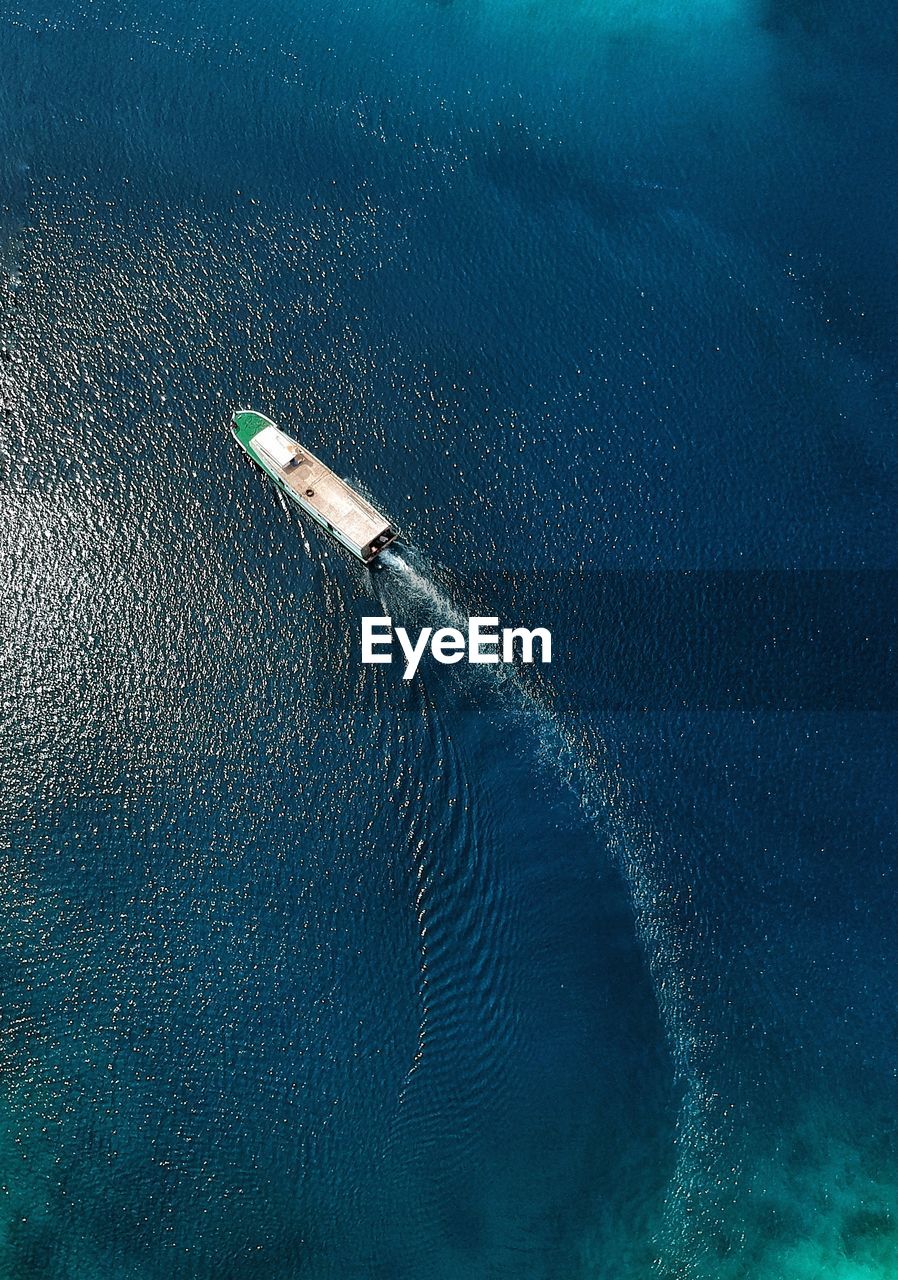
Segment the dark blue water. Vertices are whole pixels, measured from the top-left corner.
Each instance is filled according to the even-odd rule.
[[[895,839],[896,160],[898,28],[880,7],[763,2],[522,4],[508,0],[224,6],[96,1],[87,5],[0,3],[2,173],[0,424],[2,885],[0,1273],[11,1278],[492,1279],[875,1280],[898,1270]],[[372,575],[300,521],[228,442],[227,415],[238,404],[265,410],[368,492],[405,532],[405,549]],[[359,618],[384,611],[412,627],[481,611],[554,630],[553,667],[514,675],[427,666],[415,682],[359,662]]]

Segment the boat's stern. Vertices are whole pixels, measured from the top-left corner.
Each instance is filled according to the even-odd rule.
[[[380,554],[395,541],[399,532],[388,525],[381,533],[376,536],[366,548],[362,558],[367,565],[372,565]]]

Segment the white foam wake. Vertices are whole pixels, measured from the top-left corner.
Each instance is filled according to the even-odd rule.
[[[388,547],[379,557],[379,561],[386,568],[398,574],[411,593],[422,602],[431,605],[436,612],[438,620],[447,625],[452,625],[464,630],[467,625],[467,620],[455,606],[447,593],[441,590],[427,574],[416,569],[410,559],[414,554],[411,550],[405,554]]]

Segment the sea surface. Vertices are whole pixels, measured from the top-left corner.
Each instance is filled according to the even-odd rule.
[[[892,1280],[898,1272],[897,550],[898,18],[870,0],[234,0],[0,1],[0,1276],[7,1280]],[[228,439],[235,406],[263,409],[356,484],[403,529],[403,543],[371,574],[288,508]],[[523,669],[362,667],[359,618],[383,613],[412,628],[482,613],[554,631],[553,665]]]

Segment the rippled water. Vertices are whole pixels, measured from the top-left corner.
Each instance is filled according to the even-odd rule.
[[[2,1006],[0,1272],[11,1277],[527,1278],[880,1280],[898,1265],[894,1062],[894,556],[895,514],[894,22],[878,10],[764,3],[522,5],[517,2],[219,6],[97,0],[86,6],[3,3],[0,401]],[[361,487],[403,529],[403,543],[371,574],[302,522],[230,443],[226,421],[238,403],[263,408]],[[453,624],[475,611],[554,630],[553,666],[514,671],[429,665],[409,684],[398,667],[360,666],[359,618],[384,611],[406,626]]]

